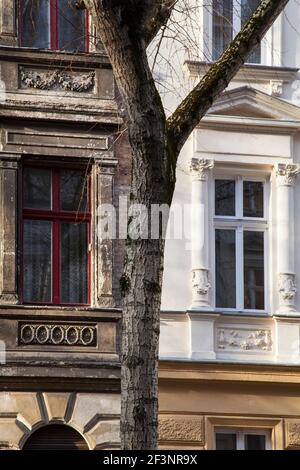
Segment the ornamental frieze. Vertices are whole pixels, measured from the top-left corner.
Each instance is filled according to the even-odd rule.
[[[255,330],[249,329],[227,328],[217,328],[217,349],[225,351],[232,351],[236,350],[241,351],[272,351],[272,347],[273,343],[271,330],[267,329],[259,329]]]
[[[18,345],[42,345],[59,346],[57,345],[66,346],[95,346],[97,342],[97,336],[96,325],[83,325],[64,323],[19,323],[18,340]]]
[[[94,90],[95,80],[95,71],[84,72],[76,71],[66,71],[58,69],[44,70],[46,69],[33,69],[25,67],[20,67],[19,69],[20,85],[22,89],[29,89],[61,91],[84,92],[91,92]]]

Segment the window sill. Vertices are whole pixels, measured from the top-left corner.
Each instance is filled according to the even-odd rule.
[[[271,317],[271,315],[268,311],[264,310],[244,310],[226,309],[216,308],[212,311],[215,313],[219,313],[223,315],[233,316],[250,317]]]
[[[62,65],[67,66],[68,64],[74,66],[79,66],[83,68],[91,67],[95,67],[99,68],[104,67],[111,67],[108,57],[104,52],[81,52],[75,53],[69,52],[34,48],[7,46],[0,45],[0,59],[9,59],[27,63],[48,64],[53,66],[58,65]]]
[[[78,307],[64,306],[28,305],[0,305],[0,317],[3,316],[28,318],[30,316],[33,320],[35,317],[40,320],[40,319],[48,317],[52,318],[56,316],[58,317],[72,319],[91,319],[104,318],[117,320],[121,318],[121,314],[122,310],[118,308],[92,307],[76,306]]]

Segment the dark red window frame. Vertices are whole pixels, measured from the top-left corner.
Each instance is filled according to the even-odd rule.
[[[50,23],[49,27],[50,35],[50,50],[59,50],[58,43],[58,17],[59,11],[58,4],[58,0],[49,0],[50,6]],[[90,24],[89,15],[86,9],[85,11],[85,32],[86,30],[85,39],[85,52],[88,53],[90,48],[90,39],[89,28]],[[21,26],[22,22],[20,18],[22,9],[22,2],[25,0],[19,0],[19,25],[20,43],[21,47],[23,42],[22,40],[23,34]]]
[[[83,306],[89,306],[91,302],[91,252],[90,248],[91,238],[91,193],[90,174],[88,173],[88,182],[87,186],[88,194],[88,206],[86,212],[65,211],[60,209],[60,179],[59,174],[61,170],[84,170],[81,168],[67,167],[65,166],[53,167],[30,164],[26,164],[26,168],[33,168],[50,169],[52,173],[52,209],[50,210],[25,208],[24,203],[24,173],[23,171],[22,192],[22,209],[23,215],[21,237],[23,242],[23,234],[24,220],[46,220],[52,222],[52,298],[52,302],[34,302],[36,301],[24,302],[23,298],[21,303],[28,304],[40,305]],[[88,262],[87,271],[88,276],[87,283],[87,298],[88,302],[86,304],[60,303],[60,223],[65,221],[71,222],[73,221],[77,223],[83,222],[88,224],[88,245],[87,249],[88,257],[87,264]],[[23,289],[24,261],[22,256],[22,287]]]

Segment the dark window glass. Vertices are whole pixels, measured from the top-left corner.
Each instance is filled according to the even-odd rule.
[[[33,220],[24,220],[24,250],[23,254],[24,270],[24,283],[23,296],[25,302],[51,302],[51,275],[52,277],[51,255],[52,223],[49,221]]]
[[[76,8],[77,0],[58,0],[58,46],[59,50],[85,52],[85,27],[86,15],[84,10]]]
[[[233,31],[232,25],[233,19],[233,4],[232,0],[213,0],[213,33],[212,56],[212,60],[217,60],[230,43],[232,39]]]
[[[235,216],[235,180],[215,180],[215,215],[231,216]]]
[[[220,308],[236,308],[236,251],[235,230],[228,230],[216,229],[215,233],[216,255],[216,306]]]
[[[38,209],[51,209],[51,170],[35,168],[27,167],[24,171],[24,204],[25,208]]]
[[[263,182],[257,182],[243,181],[243,207],[244,205],[243,213],[244,217],[264,217],[264,208],[263,203],[264,195]]]
[[[64,170],[60,172],[60,206],[62,210],[67,211],[85,212],[87,208],[87,177],[85,172],[79,171],[70,171]]]
[[[44,48],[46,49],[50,47],[50,0],[21,0],[20,5],[21,5],[20,20],[21,26],[21,42],[22,46],[27,47]]]
[[[259,4],[261,0],[241,0],[241,26],[243,27]],[[250,55],[247,60],[248,63],[260,63],[261,61],[261,48],[260,44],[259,44]]]
[[[264,310],[264,232],[245,231],[244,234],[244,309],[251,309]]]
[[[84,223],[61,223],[61,242],[60,251],[61,255],[60,278],[60,291],[61,303],[87,303],[88,295],[88,275],[87,271],[88,261],[88,225]]]
[[[233,434],[225,433],[216,433],[216,450],[236,450],[237,446],[236,441],[236,434],[232,433]]]
[[[266,448],[265,436],[263,435],[247,434],[249,435],[245,435],[245,450],[265,450]]]

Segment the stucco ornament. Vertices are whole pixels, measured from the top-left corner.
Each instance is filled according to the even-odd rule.
[[[277,179],[277,180],[278,185],[285,185],[290,186],[294,185],[297,174],[300,172],[300,165],[294,164],[289,164],[279,163],[275,168]]]
[[[190,171],[193,177],[196,177],[200,179],[206,179],[209,173],[214,167],[214,162],[213,160],[205,159],[192,158],[190,162]]]
[[[248,351],[246,350],[271,351],[272,349],[272,335],[270,330],[264,329],[255,330],[243,329],[237,329],[221,328],[217,330],[217,345],[218,349],[225,350],[233,350]]]
[[[95,72],[91,71],[87,73],[77,72],[66,72],[58,69],[50,71],[39,69],[32,69],[21,67],[20,70],[20,79],[22,88],[32,88],[40,90],[70,91],[77,92],[88,92],[93,90],[95,82]]]
[[[95,325],[80,325],[65,323],[67,324],[27,323],[21,323],[19,326],[19,344],[24,345],[40,344],[41,345],[57,345],[80,346],[92,346],[96,344],[97,337],[96,334],[96,329]]]
[[[297,292],[297,290],[295,282],[295,274],[289,273],[280,273],[278,276],[278,289],[281,301],[284,303],[294,303],[294,299]]]
[[[192,278],[192,287],[195,292],[200,295],[207,295],[211,286],[209,279],[209,273],[207,269],[198,269],[193,271]]]

